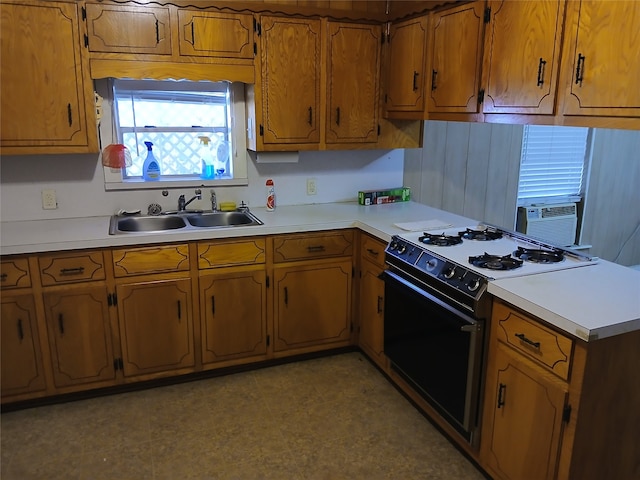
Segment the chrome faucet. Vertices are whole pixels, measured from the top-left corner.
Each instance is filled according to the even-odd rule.
[[[215,212],[218,210],[217,199],[215,191],[212,188],[211,193],[211,209],[214,213]]]
[[[195,200],[198,199],[199,201],[202,197],[200,189],[195,189],[195,194],[192,198],[187,201],[185,201],[185,197],[184,195],[180,195],[178,201],[178,211],[185,211],[187,206]]]

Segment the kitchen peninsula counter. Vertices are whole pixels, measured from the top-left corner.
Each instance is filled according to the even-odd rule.
[[[0,255],[25,254],[93,248],[102,248],[249,236],[305,232],[349,228],[358,228],[388,243],[392,235],[404,233],[395,223],[437,220],[456,228],[477,225],[477,221],[414,202],[367,206],[361,206],[354,202],[290,206],[280,206],[273,212],[267,212],[265,208],[250,209],[265,225],[258,226],[149,233],[132,233],[109,235],[109,216],[81,218],[4,222],[0,224]],[[489,282],[488,292],[586,342],[640,329],[640,272],[602,260],[598,264],[546,273]]]

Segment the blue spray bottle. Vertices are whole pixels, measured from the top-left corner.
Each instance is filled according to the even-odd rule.
[[[153,143],[148,141],[144,142],[147,147],[148,153],[143,165],[143,177],[145,181],[156,181],[160,179],[160,165],[158,161],[153,154],[152,149]]]

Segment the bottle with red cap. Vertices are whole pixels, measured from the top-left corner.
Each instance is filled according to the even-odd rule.
[[[272,179],[268,179],[266,182],[267,195],[266,206],[267,211],[275,211],[275,192],[274,183]]]

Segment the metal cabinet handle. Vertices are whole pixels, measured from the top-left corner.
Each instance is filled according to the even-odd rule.
[[[520,339],[520,340],[526,344],[531,346],[537,349],[540,349],[540,342],[535,342],[526,337],[523,333],[516,333],[515,336]]]
[[[575,83],[576,84],[580,84],[582,87],[582,83],[584,74],[584,68],[585,56],[580,53],[578,53],[578,58],[576,66]]]
[[[308,109],[309,114],[309,118],[308,121],[309,125],[313,125],[313,110],[311,106]]]
[[[159,22],[157,18],[155,24],[156,36],[156,40],[157,44],[158,44],[160,40],[159,33]]]
[[[500,383],[498,393],[497,408],[500,408],[505,405],[505,401],[504,399],[506,391],[506,384],[504,384]]]
[[[64,335],[64,324],[63,315],[64,314],[60,313],[58,319],[60,334],[63,335]]]
[[[62,276],[76,275],[80,275],[84,273],[84,267],[75,267],[71,268],[61,268],[59,274]]]
[[[9,275],[5,273],[1,273],[3,274],[0,274],[0,281],[4,282],[5,281],[7,280],[8,276]]]
[[[70,103],[68,103],[67,111],[68,115],[68,123],[70,127],[73,125],[73,119],[72,112],[72,108]]]
[[[288,307],[288,288],[286,287],[284,287],[284,302]]]
[[[24,333],[23,328],[22,321],[23,320],[19,319],[17,321],[17,327],[19,340],[22,341],[24,338]]]
[[[413,91],[417,91],[418,89],[417,82],[417,78],[419,74],[417,71],[414,71],[413,78]]]
[[[192,19],[191,25],[191,29],[192,45],[195,45],[195,39],[194,24]]]
[[[215,315],[215,298],[212,294],[211,299],[212,315]]]
[[[537,81],[537,86],[541,86],[544,84],[544,80],[545,68],[547,62],[541,57],[539,60],[538,72]]]
[[[309,253],[316,252],[321,252],[325,251],[325,246],[323,245],[318,245],[316,246],[308,246],[307,248]]]
[[[378,296],[377,299],[377,312],[378,314],[382,312],[382,306],[383,298],[382,296]]]
[[[436,70],[432,70],[432,81],[431,90],[434,91],[437,89],[437,82],[436,84],[437,76],[438,72]]]
[[[336,112],[336,125],[340,126],[340,107],[337,107]]]
[[[375,256],[376,256],[380,253],[379,252],[370,248],[367,248],[367,252],[372,255]]]

